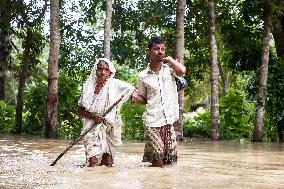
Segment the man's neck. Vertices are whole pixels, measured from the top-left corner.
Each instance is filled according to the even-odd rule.
[[[162,63],[161,61],[157,62],[155,61],[151,61],[149,65],[149,69],[153,72],[158,73],[160,71]]]

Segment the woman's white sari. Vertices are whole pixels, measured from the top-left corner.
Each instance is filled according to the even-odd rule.
[[[105,117],[106,122],[98,124],[85,136],[84,141],[84,145],[86,149],[86,157],[88,161],[90,157],[96,157],[100,163],[103,153],[110,153],[114,159],[117,146],[121,145],[121,126],[122,124],[120,112],[120,108],[123,102],[124,102],[128,99],[135,88],[129,84],[114,78],[113,77],[115,73],[115,69],[112,63],[107,59],[103,58],[98,60],[95,65],[90,76],[85,83],[83,87],[83,91],[80,99],[78,105],[85,107],[86,111],[97,113],[101,115],[111,106],[124,95],[124,97],[120,103],[109,112]],[[96,83],[96,71],[97,63],[101,60],[107,62],[112,73],[111,77],[105,83],[97,95],[94,92],[95,87]],[[94,125],[94,121],[91,119],[85,118],[82,132],[83,134],[86,130]]]

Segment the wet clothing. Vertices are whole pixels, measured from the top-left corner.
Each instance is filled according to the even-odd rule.
[[[176,145],[176,138],[173,126],[172,124],[179,119],[179,109],[177,87],[175,81],[175,74],[173,70],[166,64],[162,64],[159,73],[154,73],[148,68],[139,73],[138,78],[138,83],[137,87],[140,94],[147,100],[146,109],[142,117],[144,125],[145,133],[144,132],[145,140],[145,147],[144,152],[143,161],[163,160],[164,164],[168,164],[176,162],[177,158]]]
[[[121,145],[121,128],[122,122],[120,112],[120,108],[123,102],[127,100],[135,88],[131,85],[117,79],[113,78],[113,75],[108,79],[103,86],[98,94],[94,94],[96,82],[96,64],[93,70],[90,76],[85,83],[83,87],[83,91],[80,99],[78,105],[82,106],[89,112],[97,113],[101,115],[123,95],[125,95],[121,102],[108,113],[105,117],[105,122],[96,125],[84,138],[84,144],[86,151],[85,151],[87,161],[91,157],[96,157],[100,163],[103,153],[109,153],[114,159],[116,148],[117,146]],[[83,123],[83,128],[81,134],[94,125],[94,119],[84,118]],[[108,62],[111,72],[115,68]]]
[[[177,152],[176,148],[177,144],[176,140],[175,135],[174,129],[172,125],[165,125],[167,126],[157,127],[146,127],[145,145],[144,152],[143,161],[146,162],[151,162],[154,160],[163,160],[164,165],[165,164],[169,164],[173,163],[177,161]]]
[[[144,113],[142,118],[145,126],[148,127],[160,127],[168,124],[172,124],[179,119],[179,109],[177,88],[175,80],[175,74],[172,69],[166,64],[162,64],[161,69],[158,73],[152,73],[148,67],[140,73],[139,72],[138,79],[138,85],[137,87],[140,94],[147,99],[146,109]]]

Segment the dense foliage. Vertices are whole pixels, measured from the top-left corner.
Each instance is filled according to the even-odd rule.
[[[220,133],[221,139],[239,140],[241,139],[250,140],[252,136],[254,118],[255,116],[255,107],[254,103],[249,101],[243,91],[233,89],[228,92],[229,93],[225,96],[220,97]],[[199,137],[210,138],[210,131],[211,127],[210,120],[210,113],[207,111],[198,111],[194,117],[190,117],[186,120],[185,125],[185,134],[191,137]]]
[[[255,104],[258,85],[259,66],[261,62],[261,56],[263,24],[262,0],[234,0],[230,1],[216,0],[216,18],[217,28],[216,33],[218,48],[218,61],[222,70],[228,77],[228,95],[220,95],[220,132],[222,139],[250,140],[254,123],[256,108]],[[76,107],[84,80],[89,74],[96,59],[102,56],[104,16],[105,6],[102,0],[89,1],[83,0],[79,2],[63,0],[60,5],[61,44],[59,66],[59,90],[57,126],[57,133],[60,138],[72,138],[80,133],[82,126],[82,120],[76,115]],[[142,0],[132,1],[114,0],[113,5],[112,30],[111,37],[111,59],[116,63],[117,71],[117,78],[135,85],[137,73],[148,64],[147,53],[147,41],[150,36],[159,34],[165,38],[167,43],[167,55],[175,56],[176,29],[175,12],[177,1],[168,0],[164,1],[150,1]],[[205,111],[198,111],[194,117],[186,119],[184,126],[184,134],[188,137],[203,137],[210,138],[210,84],[210,51],[208,33],[209,29],[207,4],[201,0],[187,1],[185,20],[185,65],[187,69],[186,78],[190,86],[185,90],[185,106],[184,110],[187,114],[194,103],[203,103],[207,105]],[[33,21],[33,46],[32,46],[30,67],[24,93],[23,122],[23,133],[43,136],[46,112],[47,78],[47,50],[43,48],[48,45],[48,36],[47,32],[49,19]],[[25,19],[31,21],[41,12],[45,1],[24,1],[5,1],[5,11],[9,16],[7,20],[1,20],[1,24],[13,35],[13,49],[11,69],[6,82],[6,101],[0,101],[0,132],[10,133],[14,126],[16,95],[23,56],[24,47],[22,43],[27,35]],[[276,48],[272,40],[270,45],[271,51],[267,91],[267,100],[264,130],[264,137],[266,141],[275,141],[284,136],[284,89],[283,60],[278,55]],[[127,102],[122,107],[121,112],[123,120],[123,139],[143,139],[144,133],[141,116],[145,107]],[[275,14],[274,20],[284,15],[282,7],[273,0],[272,7]],[[222,87],[222,81],[220,77],[220,91]],[[49,17],[48,12],[44,16]],[[274,37],[275,41],[280,40]]]
[[[0,125],[0,131],[3,133],[10,133],[12,130],[15,122],[14,121],[15,111],[15,107],[12,105],[7,104],[5,101],[0,101],[0,120],[1,124]]]

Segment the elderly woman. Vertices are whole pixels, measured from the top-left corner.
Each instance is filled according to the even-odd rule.
[[[125,102],[130,97],[131,93],[134,100],[135,96],[139,94],[135,92],[135,88],[131,85],[120,80],[114,78],[116,70],[113,64],[109,59],[103,58],[99,58],[96,62],[92,71],[89,77],[84,84],[82,93],[78,105],[78,113],[84,117],[84,123],[82,133],[95,124],[94,128],[84,137],[84,142],[86,157],[88,166],[92,167],[100,165],[112,166],[117,146],[121,145],[121,123],[120,108],[123,102]],[[116,106],[104,117],[100,116],[123,95],[124,96],[120,103]]]

